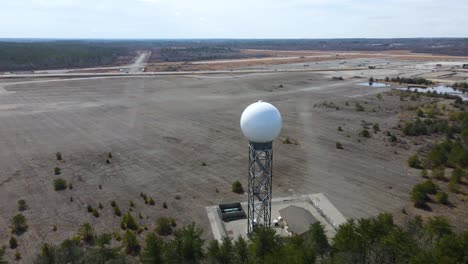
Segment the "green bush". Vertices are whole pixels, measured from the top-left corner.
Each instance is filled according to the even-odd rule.
[[[370,132],[366,129],[363,129],[359,134],[359,136],[367,138],[370,138],[371,136]]]
[[[359,112],[365,111],[365,109],[361,104],[356,102],[355,105],[355,110]]]
[[[172,234],[172,228],[171,219],[166,217],[161,217],[157,219],[156,224],[156,230],[155,228],[156,233],[157,233],[162,236],[166,236]]]
[[[343,149],[343,147],[341,143],[340,142],[336,142],[336,148],[339,149]]]
[[[438,188],[438,187],[435,183],[430,180],[427,180],[417,185],[418,186],[419,186],[418,188],[426,194],[434,194],[437,192]]]
[[[62,161],[62,156],[60,152],[57,152],[56,155],[56,159],[60,161],[61,159]]]
[[[465,173],[462,168],[457,168],[452,171],[450,182],[459,183],[461,182],[462,177],[466,176],[465,175]]]
[[[54,171],[55,175],[60,175],[61,173],[61,169],[59,167],[55,167]]]
[[[18,244],[18,243],[15,237],[11,236],[13,237],[10,237],[9,244],[11,249],[13,249],[17,248]]]
[[[114,206],[113,209],[114,215],[115,215],[119,217],[122,215],[121,212],[121,211],[118,206]]]
[[[93,208],[92,213],[94,217],[98,218],[100,215],[98,211],[96,210],[98,209]]]
[[[448,197],[447,193],[439,191],[439,192],[436,193],[435,199],[437,203],[442,204],[447,204],[448,202]]]
[[[422,169],[421,172],[421,176],[424,178],[429,178],[428,173],[426,169]]]
[[[61,178],[57,178],[59,179],[55,179],[53,183],[54,185],[54,190],[58,191],[65,190],[67,188],[67,184],[66,180],[65,180]]]
[[[115,200],[111,201],[110,205],[111,203],[111,207],[116,207],[117,205],[115,201],[113,201]]]
[[[123,217],[121,221],[121,227],[126,227],[122,229],[126,229],[137,230],[138,226],[135,220],[132,215],[128,212],[128,213],[123,215]]]
[[[437,168],[433,168],[433,170],[431,172],[431,177],[438,180],[443,180],[447,179],[445,177],[445,169],[443,167],[439,167]]]
[[[129,230],[126,230],[126,231],[123,238],[122,244],[125,250],[126,254],[134,256],[138,255],[138,254],[140,250],[140,245],[138,241],[138,240],[133,232]]]
[[[25,216],[21,214],[16,214],[10,221],[10,228],[11,228],[13,233],[17,234],[21,234],[25,232],[28,228],[27,221]]]
[[[423,207],[425,206],[425,202],[429,199],[428,194],[434,194],[437,192],[438,188],[436,184],[434,184],[431,180],[427,180],[414,186],[411,193],[411,199],[416,207]]]
[[[411,199],[414,204],[415,207],[421,207],[425,206],[425,203],[427,199],[427,197],[424,193],[419,190],[417,190],[413,189],[413,190],[411,193]]]
[[[410,167],[419,169],[422,168],[421,161],[419,159],[418,155],[416,154],[412,156],[408,159],[408,164]]]
[[[417,112],[417,116],[420,117],[424,117],[425,116],[423,111],[420,109],[418,109]]]
[[[18,200],[18,209],[19,211],[23,211],[27,210],[27,205],[25,200],[21,199],[22,200]]]
[[[235,193],[241,194],[245,192],[244,191],[242,185],[239,181],[235,181],[234,183],[233,181],[232,187],[232,191]]]
[[[373,124],[374,133],[375,132],[376,132],[380,131],[380,127],[378,123],[377,123]]]

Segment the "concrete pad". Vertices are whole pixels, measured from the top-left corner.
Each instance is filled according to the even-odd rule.
[[[278,219],[280,210],[289,206],[294,205],[305,209],[311,213],[325,228],[327,237],[332,238],[336,233],[338,226],[346,222],[346,219],[326,197],[321,193],[297,196],[275,198],[272,200],[272,219]],[[221,242],[222,238],[226,236],[236,239],[240,236],[247,239],[247,219],[243,219],[227,222],[222,221],[218,206],[205,207],[209,218],[214,238]],[[283,227],[275,227],[277,234],[281,236],[289,236],[289,233]],[[240,203],[245,211],[248,207],[246,202]]]

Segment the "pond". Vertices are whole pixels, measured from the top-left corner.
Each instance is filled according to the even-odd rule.
[[[360,83],[357,85],[364,86],[373,87],[377,88],[387,87],[391,86],[389,84],[374,82],[371,86],[368,82],[366,83]]]
[[[427,93],[431,93],[435,92],[439,94],[446,94],[453,95],[461,97],[463,101],[468,101],[468,94],[461,91],[448,86],[440,85],[439,86],[424,88],[396,88],[399,90],[409,91]]]

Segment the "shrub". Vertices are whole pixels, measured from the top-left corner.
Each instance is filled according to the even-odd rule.
[[[359,136],[367,138],[370,138],[371,136],[368,130],[367,129],[363,129],[359,134]]]
[[[417,112],[417,116],[420,117],[424,117],[425,116],[423,111],[420,109],[418,109]]]
[[[427,181],[418,184],[413,187],[411,194],[411,199],[416,207],[421,207],[425,206],[425,202],[429,199],[427,195],[428,194],[434,194],[437,192],[438,188],[436,184],[435,184],[430,180],[425,180]]]
[[[131,207],[135,207],[135,205],[133,201],[131,199],[129,202],[129,206]]]
[[[69,190],[73,189],[73,187],[72,183],[69,183],[68,185],[68,189],[71,189]]]
[[[53,183],[54,185],[54,190],[58,191],[65,190],[67,188],[67,184],[66,180],[65,180],[61,178],[57,178],[59,179],[55,179]]]
[[[435,197],[436,202],[440,204],[447,204],[448,202],[448,197],[447,193],[439,191],[439,193],[438,191]]]
[[[431,177],[438,180],[443,180],[447,179],[445,177],[445,169],[442,167],[437,167],[439,168],[434,168],[431,172]]]
[[[110,160],[108,159],[106,159],[106,163],[109,164],[110,164]]]
[[[135,220],[131,214],[130,213],[126,213],[128,214],[123,215],[123,217],[121,221],[121,227],[125,227],[122,229],[126,229],[137,230],[138,226]]]
[[[96,210],[98,209],[93,208],[92,213],[94,217],[98,218],[100,215],[98,211]]]
[[[425,206],[425,204],[427,197],[425,194],[418,190],[415,190],[413,187],[413,190],[411,194],[411,199],[414,204],[415,207],[421,207]]]
[[[11,249],[15,249],[18,245],[18,243],[15,237],[11,236],[13,237],[10,237],[9,244]]]
[[[378,123],[377,123],[373,124],[374,133],[375,132],[381,131],[380,130],[380,128]]]
[[[342,127],[340,126],[338,126],[337,130],[339,131],[343,131]]]
[[[98,209],[103,209],[103,205],[100,201],[98,207],[100,208]]]
[[[292,138],[288,136],[283,140],[283,144],[292,144],[297,145],[300,143],[295,139]]]
[[[163,204],[163,208],[167,209],[168,207],[166,202],[164,200]]]
[[[17,261],[21,260],[22,256],[21,258],[21,254],[18,250],[16,251],[15,252],[14,257],[16,261]]]
[[[419,169],[422,168],[421,161],[419,159],[418,155],[416,154],[412,156],[408,159],[408,164],[410,167]]]
[[[108,159],[112,159],[113,157],[111,152],[109,152],[108,155]]]
[[[57,152],[56,155],[56,159],[60,161],[61,159],[62,161],[62,156],[60,152]]]
[[[426,169],[422,169],[421,172],[421,176],[424,178],[429,178],[428,173]]]
[[[121,212],[118,206],[114,206],[113,209],[114,215],[118,216],[119,218],[121,216]]]
[[[28,228],[27,221],[24,215],[20,214],[17,214],[10,220],[12,232],[16,234],[20,234],[24,233],[27,229]]]
[[[113,201],[115,200],[111,201],[110,205],[111,203],[111,207],[116,207],[117,205],[115,201]]]
[[[336,142],[336,148],[339,149],[343,149],[343,147],[341,143],[340,142]]]
[[[171,219],[166,217],[160,217],[156,222],[156,227],[155,231],[160,235],[162,236],[166,236],[172,234],[172,230]]]
[[[457,168],[453,170],[451,176],[450,182],[459,183],[461,182],[461,178],[464,176],[464,172],[463,169],[459,168]]]
[[[397,137],[395,135],[391,134],[390,137],[390,142],[396,142],[397,141]]]
[[[77,234],[80,240],[87,244],[92,244],[94,241],[96,237],[95,231],[94,230],[90,223],[83,223],[79,228]]]
[[[122,243],[125,250],[126,254],[135,256],[136,255],[139,253],[140,249],[140,245],[138,241],[138,240],[133,232],[129,230],[127,230],[124,235]]]
[[[55,167],[54,171],[55,175],[60,175],[61,173],[61,169],[59,167]]]
[[[89,213],[93,212],[93,207],[91,205],[87,205],[87,210]]]
[[[457,193],[459,192],[459,188],[458,188],[457,184],[456,184],[453,182],[449,182],[448,187],[448,189],[450,192]]]
[[[235,193],[241,194],[245,192],[244,191],[242,185],[239,181],[236,181],[232,183],[232,191]]]
[[[114,232],[113,235],[116,240],[117,241],[121,241],[121,237],[120,233],[116,232]]]
[[[365,109],[361,104],[356,102],[355,105],[355,110],[359,112],[365,111]]]
[[[426,180],[426,181],[419,184],[416,186],[419,186],[420,190],[424,192],[422,193],[429,194],[434,194],[437,192],[438,188],[438,187],[435,183],[430,180]]]
[[[203,166],[207,166],[207,163],[206,162],[202,162],[201,165]]]
[[[155,205],[155,202],[153,198],[150,198],[149,201],[150,206],[151,205]],[[166,208],[167,208],[167,207],[166,206]]]
[[[21,199],[22,200],[18,200],[18,209],[19,211],[23,211],[27,210],[27,205],[25,200]]]
[[[171,225],[172,227],[176,227],[177,226],[176,221],[174,218],[171,218]]]
[[[181,196],[179,195],[175,195],[175,197],[173,197],[177,200],[180,200],[181,198]]]

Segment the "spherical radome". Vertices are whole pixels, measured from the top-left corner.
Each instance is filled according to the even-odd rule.
[[[259,101],[248,106],[243,112],[241,116],[240,123],[241,129],[244,135],[250,142],[263,143],[270,142],[274,140],[279,134],[281,130],[282,126],[282,120],[281,115],[277,108],[269,103],[265,102]]]

